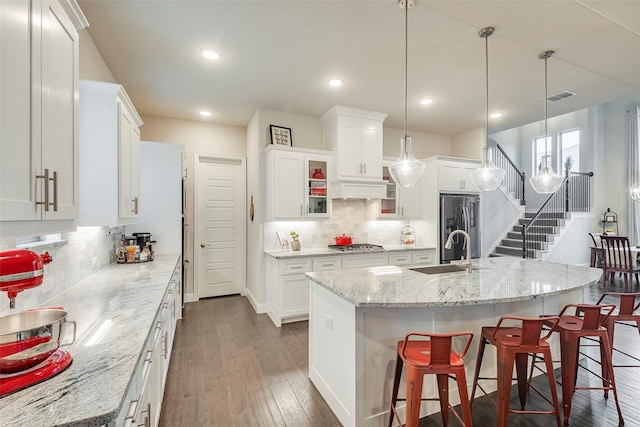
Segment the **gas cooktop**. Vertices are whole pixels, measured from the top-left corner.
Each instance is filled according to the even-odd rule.
[[[383,250],[383,246],[365,243],[356,243],[349,245],[328,245],[329,249],[332,249],[344,252],[378,252]]]

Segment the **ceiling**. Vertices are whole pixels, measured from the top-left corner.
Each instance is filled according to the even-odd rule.
[[[385,126],[403,128],[404,107],[404,13],[395,0],[200,1],[78,0],[90,24],[89,33],[117,81],[124,86],[140,114],[203,121],[245,127],[258,108],[320,116],[335,104],[388,113]],[[536,1],[514,0],[418,0],[409,11],[408,81],[408,130],[454,135],[485,125],[485,43],[477,32],[488,25],[497,28],[489,40],[489,110],[504,112],[503,118],[489,122],[490,133],[541,120],[544,116],[544,61],[537,58],[544,49],[556,51],[548,61],[548,94],[568,89],[577,95],[548,105],[549,117],[640,93],[640,0],[540,0]],[[201,47],[214,47],[223,55],[218,61],[207,61],[198,54]],[[332,76],[341,76],[345,82],[341,88],[329,88],[325,81]],[[420,106],[417,101],[429,95],[437,100],[430,106]],[[214,115],[204,120],[197,113],[205,108]]]

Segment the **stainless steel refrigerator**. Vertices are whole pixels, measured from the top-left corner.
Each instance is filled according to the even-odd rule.
[[[479,212],[480,197],[475,195],[440,194],[440,263],[448,263],[453,260],[459,260],[463,257],[466,257],[466,245],[469,244],[464,236],[459,233],[454,236],[451,249],[445,249],[445,244],[451,232],[458,229],[466,231],[469,234],[471,242],[471,258],[478,258],[481,256],[479,227],[480,223]]]

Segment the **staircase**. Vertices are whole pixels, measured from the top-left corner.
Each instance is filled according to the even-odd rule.
[[[504,256],[509,256],[534,259],[541,259],[560,234],[561,229],[565,226],[571,212],[588,212],[591,208],[591,184],[592,172],[570,172],[570,164],[565,171],[565,178],[559,189],[546,200],[537,212],[525,212],[518,222],[500,243],[494,249],[489,257]],[[502,183],[501,191],[516,205],[522,209],[526,206],[525,195],[525,176],[498,143],[495,150],[491,150],[491,158],[494,164],[505,170],[505,177]],[[523,234],[523,228],[526,233],[526,238]],[[523,245],[526,245],[526,254],[524,250]]]
[[[534,234],[530,238],[529,252],[527,258],[536,259],[540,259],[543,252],[548,250],[550,244],[554,242],[556,237],[559,233],[559,229],[565,225],[566,219],[565,214],[559,213],[542,213],[535,225],[529,228],[530,232]],[[494,250],[489,257],[513,256],[523,258],[522,237],[522,233],[523,225],[528,224],[536,213],[526,212],[514,227]]]

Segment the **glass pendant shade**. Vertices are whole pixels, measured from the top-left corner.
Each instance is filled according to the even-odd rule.
[[[529,179],[530,184],[536,193],[543,194],[548,194],[555,193],[560,187],[563,181],[563,177],[555,173],[552,167],[548,167],[547,160],[547,156],[543,156],[542,158],[540,171],[534,176]]]
[[[630,187],[629,193],[631,198],[635,201],[640,202],[640,183],[636,183]]]
[[[399,158],[389,166],[390,175],[397,184],[404,188],[413,187],[418,183],[422,176],[425,168],[425,164],[415,158],[412,152],[411,141],[411,137],[406,135],[401,138],[401,152]]]
[[[495,166],[491,160],[491,147],[485,147],[484,152],[484,159],[480,167],[470,173],[471,181],[482,191],[492,191],[497,189],[500,185],[505,175],[505,170],[502,169]]]
[[[479,168],[470,173],[471,181],[482,191],[495,191],[500,185],[505,175],[505,171],[495,165],[492,161],[491,148],[486,145],[489,138],[489,70],[488,47],[488,38],[494,33],[495,27],[486,27],[479,31],[479,36],[485,39],[485,93],[486,109],[485,114],[486,123],[485,132],[485,146],[483,149],[483,161]]]

